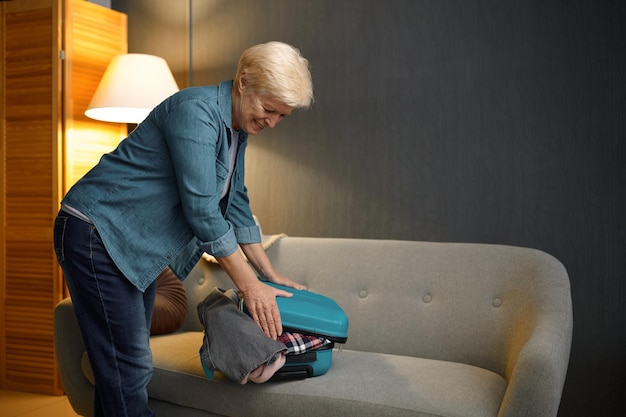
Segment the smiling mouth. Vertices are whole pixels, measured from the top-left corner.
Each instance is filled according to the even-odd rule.
[[[255,120],[255,123],[260,130],[263,130],[265,126],[260,123],[259,122]]]

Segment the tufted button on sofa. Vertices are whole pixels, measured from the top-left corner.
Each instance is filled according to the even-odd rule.
[[[572,311],[569,279],[562,263],[544,252],[531,249],[496,245],[369,240],[283,237],[267,251],[277,269],[293,279],[306,284],[310,290],[334,297],[350,318],[349,341],[333,354],[333,365],[326,375],[303,380],[242,386],[220,379],[206,380],[198,356],[203,331],[194,309],[212,287],[232,288],[232,283],[215,263],[201,261],[183,283],[189,307],[179,330],[151,338],[155,371],[148,392],[156,416],[377,416],[474,416],[479,417],[556,416],[567,370],[572,334]],[[72,407],[81,415],[92,416],[93,389],[84,366],[84,349],[69,298],[55,309],[55,341],[62,380]]]

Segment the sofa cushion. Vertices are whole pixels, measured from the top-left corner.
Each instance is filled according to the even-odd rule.
[[[250,384],[243,386],[224,380],[207,380],[202,370],[198,353],[202,340],[202,332],[186,332],[151,338],[155,370],[148,390],[151,398],[191,408],[206,410],[217,414],[233,416],[353,415],[358,416],[496,416],[506,388],[506,381],[500,376],[490,371],[464,364],[403,356],[345,350],[335,352],[331,369],[324,376],[289,382],[271,382],[259,385]],[[244,389],[247,395],[241,395]]]
[[[185,289],[182,283],[170,268],[166,268],[157,278],[157,284],[154,308],[152,318],[150,332],[151,335],[158,335],[173,332],[180,328],[184,321],[187,313],[187,302]]]

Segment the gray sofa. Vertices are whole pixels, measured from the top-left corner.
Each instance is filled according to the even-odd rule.
[[[196,306],[212,287],[232,288],[232,283],[217,265],[202,260],[184,282],[188,299],[188,312],[181,329],[174,333],[152,337],[154,372],[149,388],[150,399],[157,416],[185,417],[190,416],[472,416],[480,417],[553,416],[557,414],[569,358],[573,319],[568,275],[560,262],[543,252],[531,249],[494,245],[346,239],[283,237],[266,251],[279,271],[307,285],[309,289],[332,297],[343,307],[350,319],[348,342],[334,352],[333,365],[326,375],[303,380],[242,386],[223,380],[206,380],[197,354],[202,341],[202,330],[196,315]],[[55,309],[55,339],[62,380],[70,402],[78,414],[91,416],[93,391],[83,345],[71,306],[71,300],[66,299]]]

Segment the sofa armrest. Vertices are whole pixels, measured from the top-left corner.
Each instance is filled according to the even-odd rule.
[[[94,388],[84,375],[81,366],[82,357],[86,349],[83,341],[70,298],[65,298],[54,309],[54,335],[55,353],[62,382],[68,398],[75,412],[81,415],[93,415],[94,393]]]
[[[546,275],[553,279],[549,288],[535,288],[536,291],[551,292],[547,297],[548,302],[541,306],[535,306],[536,312],[534,327],[525,343],[513,340],[509,352],[510,356],[506,377],[508,384],[498,417],[557,416],[568,367],[573,330],[573,316],[570,283],[566,270],[556,259],[546,256],[549,266]]]

